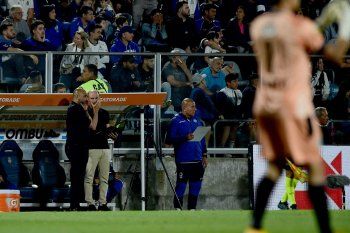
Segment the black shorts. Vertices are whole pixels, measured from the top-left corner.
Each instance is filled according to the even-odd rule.
[[[205,170],[203,166],[202,161],[197,161],[199,162],[187,163],[178,163],[176,164],[177,170],[177,182],[186,182],[190,181],[191,182],[202,181],[204,173]]]

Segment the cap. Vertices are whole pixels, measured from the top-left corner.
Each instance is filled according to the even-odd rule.
[[[202,74],[196,73],[192,78],[192,83],[195,85],[199,85],[203,80],[206,76],[206,74]]]
[[[175,48],[169,53],[174,53],[178,54],[182,53],[186,54],[186,51],[180,48]],[[182,61],[183,60],[185,60],[189,57],[187,56],[181,56]]]

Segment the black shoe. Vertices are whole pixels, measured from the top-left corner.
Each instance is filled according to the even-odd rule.
[[[297,205],[296,204],[292,204],[290,207],[290,209],[295,210],[297,210]]]
[[[96,206],[92,204],[88,205],[87,211],[97,211]]]
[[[99,211],[110,211],[110,210],[107,205],[108,204],[102,204],[104,205],[100,205],[98,208]]]
[[[288,210],[289,209],[288,204],[287,202],[282,202],[280,201],[278,205],[278,208],[282,210]]]

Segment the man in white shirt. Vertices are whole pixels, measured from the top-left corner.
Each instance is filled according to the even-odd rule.
[[[101,40],[102,28],[102,26],[98,24],[92,24],[89,29],[89,40],[88,38],[89,45],[90,49],[91,47],[92,52],[108,52],[108,48],[105,42]],[[96,55],[97,57],[96,62],[97,60],[97,67],[99,72],[105,77],[106,73],[106,64],[109,63],[109,56],[105,55]]]

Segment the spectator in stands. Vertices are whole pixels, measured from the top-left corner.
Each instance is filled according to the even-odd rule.
[[[210,31],[211,31],[213,27],[216,27],[221,28],[221,22],[215,19],[218,6],[214,4],[210,3],[205,3],[201,8],[202,14],[202,18],[195,21],[195,25],[197,34],[199,35],[200,39],[205,38]]]
[[[190,98],[196,103],[196,116],[203,120],[207,126],[212,126],[217,119],[223,119],[223,116],[219,114],[219,112],[215,106],[215,105],[211,98],[207,93],[207,89],[205,81],[205,75],[201,75],[197,73],[192,77],[192,82],[194,87],[191,92]],[[206,144],[208,145],[210,139],[211,133],[206,134]]]
[[[242,119],[241,112],[242,92],[238,88],[238,74],[234,73],[230,73],[225,77],[226,87],[220,90],[220,91],[217,95],[217,101],[219,110],[225,119],[238,120]],[[235,122],[225,126],[224,127],[220,144],[221,147],[225,147],[230,135],[230,140],[229,147],[235,147],[236,134],[237,128],[238,130],[239,123]]]
[[[59,82],[64,83],[67,89],[71,91],[75,90],[76,84],[76,79],[81,73],[85,65],[97,63],[97,61],[91,60],[95,58],[95,56],[85,56],[78,54],[72,55],[64,55],[60,65],[60,77]],[[66,52],[77,52],[75,53],[84,52],[91,52],[91,48],[89,46],[88,39],[88,35],[83,31],[77,31],[73,39],[73,42],[67,45]]]
[[[174,48],[180,48],[184,50],[189,54],[192,50],[192,49],[196,48],[198,43],[198,39],[195,31],[195,27],[194,20],[188,16],[190,16],[190,9],[187,1],[183,1],[176,3],[176,14],[174,18],[170,20],[167,26],[167,29],[169,41],[169,45]]]
[[[88,93],[91,91],[95,90],[99,92],[100,93],[108,93],[109,91],[109,87],[106,81],[103,79],[98,78],[98,70],[96,65],[92,64],[87,64],[84,68],[81,76],[76,80],[83,83],[77,88],[81,88],[83,89]]]
[[[101,40],[102,30],[102,26],[97,24],[94,24],[90,26],[89,31],[89,37],[88,42],[92,52],[108,52],[108,48],[105,42]],[[106,66],[109,62],[109,56],[107,55],[96,55],[98,71],[104,76],[106,76]]]
[[[38,71],[32,71],[24,84],[21,88],[19,92],[30,93],[45,93],[45,86],[43,86],[42,82],[43,82],[41,73]]]
[[[44,5],[42,9],[41,15],[41,19],[42,19],[45,25],[45,38],[49,40],[52,44],[54,48],[58,51],[62,50],[62,44],[64,39],[63,30],[63,24],[59,21],[56,18],[56,14],[55,5]]]
[[[249,85],[245,87],[242,93],[243,97],[242,98],[242,109],[241,107],[243,118],[246,119],[251,119],[253,118],[252,109],[255,97],[256,89],[258,85],[259,77],[256,73],[252,73],[249,77],[249,81],[250,81]]]
[[[53,85],[53,93],[66,93],[67,91],[66,86],[62,83],[57,83]]]
[[[167,42],[168,36],[165,26],[163,17],[163,13],[162,11],[158,9],[153,9],[150,15],[150,22],[144,22],[142,25],[142,42],[148,51],[161,52],[167,52],[170,50]]]
[[[141,81],[141,89],[144,91],[149,92],[153,92],[154,88],[154,57],[152,56],[144,56],[143,59],[142,63],[137,67],[140,75]]]
[[[95,24],[100,25],[102,27],[101,36],[99,40],[104,41],[107,45],[107,38],[112,36],[114,32],[114,29],[111,23],[113,21],[108,20],[105,16],[101,15],[99,15],[94,19],[95,23]]]
[[[158,2],[157,0],[134,0],[132,6],[133,26],[134,24],[135,29],[139,27],[143,15],[149,15],[152,10],[157,8]]]
[[[111,155],[111,151],[108,144],[107,128],[110,126],[109,123],[110,119],[109,114],[105,109],[101,108],[95,112],[93,107],[97,104],[101,105],[100,104],[100,98],[99,93],[97,90],[88,92],[89,106],[88,113],[92,119],[96,115],[98,115],[97,119],[97,123],[95,128],[90,128],[90,132],[88,144],[89,146],[89,156],[86,168],[85,181],[84,180],[85,199],[88,205],[88,210],[96,210],[95,204],[93,198],[93,184],[95,171],[98,165],[99,189],[99,205],[98,210],[107,211],[109,210],[107,206],[106,196],[107,196],[109,174]],[[117,136],[115,134],[115,139]]]
[[[126,17],[122,14],[118,14],[115,18],[115,22],[111,21],[112,32],[111,33],[107,38],[106,41],[109,48],[113,45],[115,38],[118,38],[119,32],[120,34],[120,29],[125,26],[129,26],[129,23],[127,17]]]
[[[174,146],[177,178],[176,187],[176,193],[179,200],[174,197],[174,209],[182,209],[183,203],[183,198],[187,184],[189,181],[188,209],[192,211],[196,209],[198,197],[200,192],[204,171],[208,163],[207,160],[207,151],[204,138],[200,141],[189,141],[195,137],[193,133],[197,127],[203,125],[201,121],[195,117],[196,106],[193,100],[187,98],[182,101],[182,112],[174,117],[171,121],[168,134],[170,141]]]
[[[32,22],[31,29],[32,37],[27,39],[22,43],[21,47],[26,51],[53,51],[56,49],[55,48],[51,42],[45,38],[45,26],[43,21],[39,20]],[[46,56],[44,55],[38,55],[39,61],[37,65],[31,64],[34,68],[35,69],[40,71],[43,77],[45,77]]]
[[[313,91],[314,97],[313,99],[314,105],[318,107],[323,106],[327,106],[327,101],[330,91],[330,86],[327,74],[324,70],[324,65],[323,58],[318,58],[317,61],[316,66],[316,70],[311,80]]]
[[[323,145],[329,145],[333,144],[332,142],[331,129],[329,126],[329,121],[328,112],[326,108],[324,107],[318,107],[315,109],[315,113],[319,123],[320,127],[322,131],[323,139]]]
[[[71,197],[70,202],[70,210],[76,210],[80,209],[79,203],[85,200],[84,189],[84,182],[87,160],[88,162],[88,153],[89,129],[96,129],[98,114],[95,113],[93,119],[87,114],[88,106],[87,92],[83,89],[79,88],[73,92],[73,99],[67,111],[66,125],[67,131],[67,140],[65,146],[66,154],[71,163],[70,176],[71,183],[70,194]],[[93,106],[93,112],[98,113],[100,107],[100,102]]]
[[[131,55],[123,55],[119,61],[118,65],[114,65],[111,71],[111,81],[112,91],[113,93],[130,92],[140,91],[141,85],[141,78],[137,69],[137,66],[135,57]]]
[[[34,1],[32,0],[7,0],[7,9],[11,9],[14,5],[20,5],[23,10],[21,16],[23,20],[27,21],[28,25],[31,25],[32,21],[33,21],[35,16],[34,13]]]
[[[134,31],[131,26],[125,26],[120,29],[118,37],[115,39],[114,43],[111,48],[111,52],[132,52],[137,53],[135,52],[140,52],[140,48],[139,47],[136,43],[132,41],[134,37]],[[115,55],[111,56],[111,61],[113,64],[117,64],[121,58],[121,56],[119,55]],[[140,64],[142,60],[140,56],[135,56],[135,58],[136,64]]]
[[[79,12],[79,17],[77,17],[71,22],[70,29],[70,38],[73,38],[76,32],[82,30],[88,33],[88,29],[91,24],[93,23],[94,15],[93,10],[91,7],[87,6],[82,6]]]
[[[335,23],[334,23],[330,25],[326,28],[324,32],[325,44],[331,43],[335,43],[336,39],[338,36],[338,25]]]
[[[1,23],[12,23],[15,31],[17,35],[17,38],[21,39],[18,41],[21,42],[30,37],[31,35],[29,27],[27,22],[25,21],[27,20],[22,19],[23,14],[23,10],[21,5],[12,5],[9,11],[9,16]]]
[[[5,83],[9,83],[14,84],[19,87],[25,82],[27,75],[25,68],[24,56],[16,54],[12,55],[1,55],[2,60],[3,76]],[[1,34],[0,39],[0,51],[16,52],[20,52],[24,50],[14,47],[13,39],[16,37],[16,33],[12,24],[7,22],[0,25],[0,30]],[[32,60],[33,63],[36,64],[38,63],[38,58],[34,55],[28,55]]]
[[[115,17],[115,13],[110,1],[108,0],[97,0],[95,4],[96,4],[96,14],[99,15],[107,15],[111,18],[113,18]]]
[[[225,76],[226,76],[222,70],[221,71],[223,64],[223,59],[219,57],[215,57],[211,59],[210,58],[210,63],[208,67],[204,69],[201,73],[206,75],[205,81],[208,88],[211,93],[212,94],[213,94],[219,91],[226,86],[225,81]]]
[[[240,53],[249,52],[251,51],[250,41],[249,28],[248,24],[245,21],[245,10],[243,6],[238,6],[237,10],[236,11],[236,17],[231,19],[228,24],[224,34],[224,37],[226,42],[225,43],[227,47],[227,51],[232,52],[236,52]]]
[[[162,81],[166,83],[169,89],[164,91],[171,93],[171,98],[174,108],[177,112],[181,110],[181,104],[183,99],[189,97],[191,92],[192,86],[192,75],[190,71],[187,67],[186,62],[187,56],[181,56],[177,55],[169,57],[170,61],[165,64],[162,70]],[[170,52],[173,53],[186,53],[183,49],[175,49]],[[163,87],[165,86],[163,82]]]

